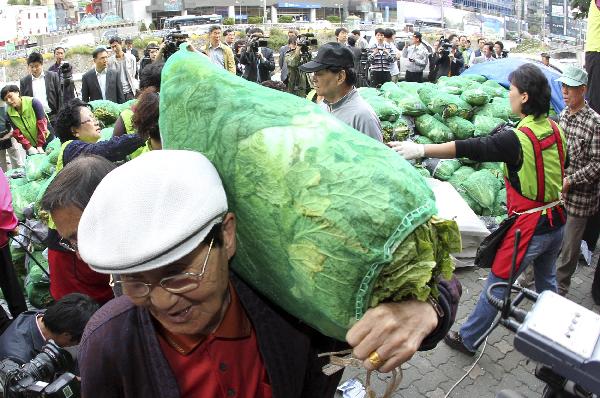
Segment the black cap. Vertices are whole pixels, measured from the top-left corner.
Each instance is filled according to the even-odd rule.
[[[313,60],[300,66],[299,69],[304,72],[314,72],[332,67],[354,67],[354,58],[352,52],[346,46],[339,43],[327,43],[320,47],[316,56]]]
[[[422,38],[422,34],[419,32],[414,32],[413,36],[421,40]]]
[[[551,58],[549,54],[547,53],[542,53],[541,56],[543,58],[549,59]]]

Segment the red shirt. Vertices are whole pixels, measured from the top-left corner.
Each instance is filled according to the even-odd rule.
[[[271,388],[258,347],[255,332],[239,300],[234,288],[229,286],[231,301],[220,325],[215,331],[204,339],[172,334],[159,327],[159,340],[161,348],[177,380],[182,398],[216,398],[220,397],[261,398],[272,398]]]
[[[79,259],[75,253],[50,249],[48,251],[48,260],[50,271],[50,292],[53,298],[57,300],[68,294],[76,292],[86,294],[102,305],[114,297],[113,291],[109,285],[110,276],[105,274],[101,274],[94,271],[83,261]]]

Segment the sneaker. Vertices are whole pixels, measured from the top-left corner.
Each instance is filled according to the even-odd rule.
[[[473,356],[477,353],[468,349],[464,344],[462,338],[459,333],[460,332],[450,331],[444,338],[445,343],[451,348],[458,351],[470,356]]]

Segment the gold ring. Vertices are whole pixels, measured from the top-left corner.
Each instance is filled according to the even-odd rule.
[[[382,361],[379,355],[376,351],[373,351],[369,356],[369,361],[374,368],[378,368],[381,364]]]

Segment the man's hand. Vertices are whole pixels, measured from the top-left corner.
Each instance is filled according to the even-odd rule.
[[[570,182],[568,177],[565,177],[563,180],[562,194],[564,195],[564,194],[568,193],[569,190],[572,184]]]
[[[398,303],[385,303],[368,310],[365,314],[347,333],[346,340],[354,348],[353,353],[356,358],[364,361],[364,367],[369,370],[377,369],[382,372],[388,372],[410,359],[418,349],[425,338],[438,326],[438,316],[430,303],[413,300],[409,300]],[[369,357],[375,351],[381,360],[380,366],[374,366]]]
[[[44,147],[37,147],[37,150],[39,154],[44,154],[45,152],[43,148]]]
[[[261,51],[260,50],[257,52],[257,56],[260,61],[264,61],[265,58],[264,57]]]
[[[38,154],[38,152],[36,148],[34,147],[29,147],[31,148],[27,149],[27,155],[31,155]]]
[[[407,160],[417,159],[424,157],[425,151],[424,145],[415,143],[408,141],[404,141],[400,142],[396,141],[388,142],[388,146],[398,153]]]

